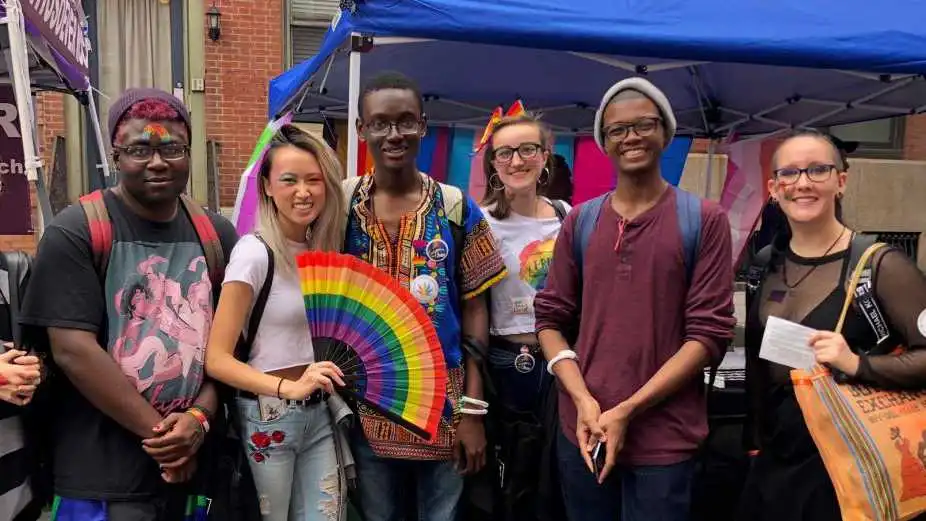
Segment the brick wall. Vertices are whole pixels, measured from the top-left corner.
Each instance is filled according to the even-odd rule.
[[[240,177],[252,152],[256,140],[267,122],[267,93],[269,80],[283,71],[283,0],[225,0],[221,6],[221,37],[217,43],[208,39],[208,28],[205,45],[206,71],[205,78],[207,139],[219,142],[218,163],[220,174],[220,196],[222,206],[231,206],[234,201]]]
[[[36,96],[36,114],[39,148],[39,154],[44,162],[46,175],[52,163],[52,155],[55,136],[65,135],[64,100],[64,94],[53,92],[42,92]],[[35,235],[12,236],[0,235],[0,251],[24,250],[34,254],[35,246]],[[31,204],[34,216],[36,205],[34,190],[30,194]]]
[[[926,160],[926,114],[906,117],[906,124],[904,134],[904,159],[919,160]]]

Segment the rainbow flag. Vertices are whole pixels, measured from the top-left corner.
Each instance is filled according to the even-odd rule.
[[[517,116],[524,114],[526,111],[522,102],[519,98],[515,103],[510,106],[506,114],[506,117],[510,117]]]
[[[256,224],[258,208],[258,196],[257,185],[259,173],[259,166],[269,148],[271,140],[281,127],[292,122],[294,113],[290,112],[276,120],[270,121],[259,136],[253,152],[240,180],[232,217],[233,222],[239,235],[243,235],[252,231]]]

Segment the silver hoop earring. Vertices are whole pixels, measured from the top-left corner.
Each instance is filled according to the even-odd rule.
[[[492,174],[489,178],[487,185],[494,191],[499,191],[504,189],[504,185],[499,178],[498,174]]]

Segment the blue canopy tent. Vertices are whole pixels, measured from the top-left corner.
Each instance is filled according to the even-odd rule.
[[[357,0],[342,2],[346,7],[332,22],[318,54],[271,80],[269,92],[270,118],[294,109],[298,120],[318,121],[326,117],[349,119],[348,176],[356,173],[356,144],[354,124],[361,83],[382,69],[398,70],[416,79],[425,93],[427,115],[433,124],[482,126],[492,108],[519,97],[558,132],[589,133],[600,96],[615,81],[633,75],[645,75],[667,93],[677,113],[680,135],[718,138],[734,132],[740,135],[771,135],[794,128],[831,126],[926,111],[926,31],[921,22],[926,16],[926,4],[897,0],[883,0],[876,6],[856,0],[744,0],[733,4],[719,0],[648,2],[633,0],[535,0],[529,3],[517,0]]]

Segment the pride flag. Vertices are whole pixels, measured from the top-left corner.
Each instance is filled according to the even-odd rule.
[[[752,232],[756,225],[768,197],[767,182],[770,176],[770,165],[775,143],[768,140],[734,141],[725,147],[728,156],[727,173],[720,199],[720,205],[726,212],[731,226],[732,244],[732,262],[737,266]]]
[[[258,196],[257,185],[259,173],[259,166],[268,150],[272,138],[281,127],[292,122],[293,114],[289,112],[278,119],[269,122],[260,135],[247,165],[240,179],[232,216],[232,220],[239,235],[243,235],[253,230],[256,224],[258,207]]]

